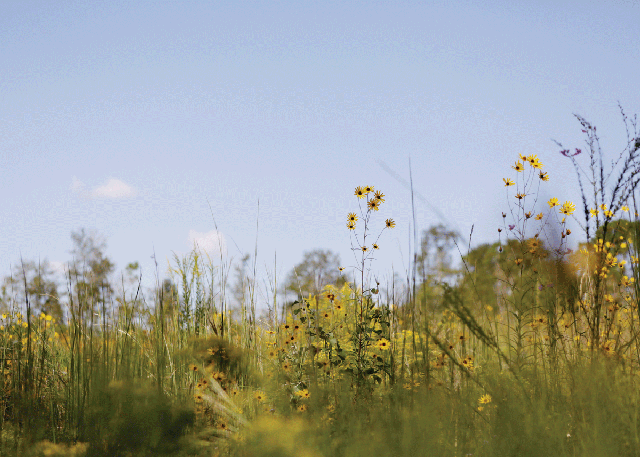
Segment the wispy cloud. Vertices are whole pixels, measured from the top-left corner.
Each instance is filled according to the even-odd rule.
[[[207,252],[210,256],[215,255],[220,255],[220,251],[222,248],[222,255],[225,256],[227,251],[226,246],[226,242],[223,234],[215,230],[207,232],[198,232],[194,230],[189,230],[188,241],[191,250],[194,246],[201,250]]]
[[[137,194],[137,190],[124,182],[116,178],[109,178],[106,183],[96,187],[89,191],[87,191],[84,183],[74,176],[70,188],[73,192],[85,198],[100,199],[116,199],[133,197]]]

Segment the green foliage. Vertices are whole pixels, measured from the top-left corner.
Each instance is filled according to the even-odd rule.
[[[194,424],[194,414],[193,409],[172,407],[171,402],[163,395],[159,394],[153,386],[139,381],[111,382],[106,388],[98,388],[92,391],[82,427],[83,432],[79,439],[89,443],[88,454],[94,456],[116,457],[134,455],[165,455],[173,453],[180,448],[180,440],[188,427]]]
[[[340,262],[339,255],[330,250],[316,249],[304,253],[303,260],[296,265],[288,275],[285,281],[284,286],[285,290],[295,294],[301,298],[309,294],[318,295],[325,286],[330,284],[340,287],[345,284],[345,279],[339,274]]]

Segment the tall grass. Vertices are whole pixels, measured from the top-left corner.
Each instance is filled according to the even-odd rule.
[[[256,281],[257,241],[252,274],[243,278],[240,307],[230,307],[226,291],[231,263],[215,263],[197,250],[171,263],[172,281],[157,285],[155,295],[147,298],[139,290],[107,301],[104,284],[76,267],[68,269],[65,319],[34,313],[30,296],[12,293],[0,327],[0,455],[74,455],[101,456],[158,455],[317,456],[402,455],[485,456],[640,456],[640,391],[638,387],[640,352],[638,247],[640,240],[636,199],[639,141],[636,129],[610,172],[605,171],[595,127],[577,116],[587,137],[589,169],[586,174],[578,161],[581,150],[560,152],[574,164],[582,192],[584,221],[576,219],[573,202],[538,201],[541,186],[554,177],[534,155],[520,155],[504,180],[507,198],[499,242],[462,253],[458,240],[454,241],[464,264],[455,281],[443,281],[444,274],[426,275],[417,252],[403,285],[393,282],[382,291],[370,260],[380,238],[371,236],[384,195],[370,186],[355,188],[361,211],[347,217],[355,253],[360,254],[357,279],[340,287],[329,285],[318,295],[307,293],[292,304],[278,303],[276,278],[271,283],[273,298],[260,317]],[[574,217],[586,234],[575,253],[567,242],[576,237],[566,223]],[[385,220],[380,233],[395,226],[392,219]],[[586,179],[594,189],[587,191],[582,182]]]

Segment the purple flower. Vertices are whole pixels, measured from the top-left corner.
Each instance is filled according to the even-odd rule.
[[[539,292],[540,291],[544,289],[544,285],[539,285],[538,288]]]
[[[581,153],[582,152],[581,149],[577,148],[576,147],[576,151],[574,154],[570,154],[570,150],[567,149],[565,150],[560,151],[561,154],[566,157],[572,157],[577,155]]]

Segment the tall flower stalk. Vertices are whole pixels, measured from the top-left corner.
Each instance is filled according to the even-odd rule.
[[[374,192],[374,186],[358,186],[355,190],[355,194],[359,201],[359,213],[364,225],[361,238],[354,234],[359,216],[355,213],[348,213],[347,228],[354,232],[351,242],[353,253],[360,252],[359,266],[355,268],[360,271],[362,292],[356,298],[355,316],[356,326],[354,335],[355,339],[356,365],[356,373],[358,382],[362,381],[367,374],[375,374],[376,370],[366,364],[365,357],[367,348],[372,344],[375,325],[386,322],[386,318],[379,312],[374,312],[374,303],[372,295],[378,294],[379,284],[376,280],[376,287],[365,291],[365,265],[367,261],[373,260],[373,252],[379,249],[378,241],[383,231],[395,227],[395,222],[391,219],[386,219],[384,226],[373,243],[367,244],[371,222],[371,217],[374,211],[377,212],[384,201],[384,194],[379,190]],[[365,208],[361,205],[365,201]]]

